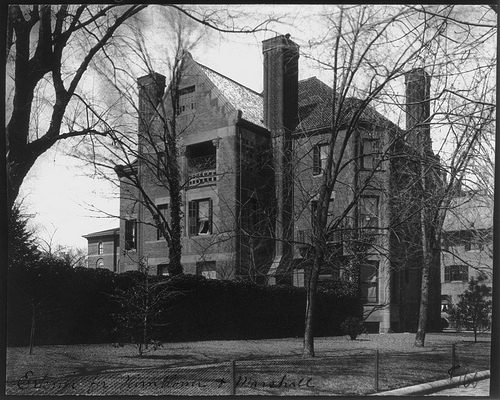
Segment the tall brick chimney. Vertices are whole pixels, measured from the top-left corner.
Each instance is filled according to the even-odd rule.
[[[296,126],[298,121],[298,70],[299,46],[292,41],[289,34],[279,36],[263,41],[264,69],[264,123],[272,133],[285,129],[289,131],[293,130]]]
[[[139,118],[138,127],[139,133],[144,131],[149,128],[151,121],[154,116],[156,108],[162,99],[165,89],[166,77],[158,73],[154,72],[148,75],[140,77],[137,80],[139,92],[138,97],[138,104]]]
[[[431,80],[430,75],[421,68],[416,68],[405,73],[406,93],[406,129],[408,132],[407,139],[409,143],[418,148],[423,145],[424,151],[432,151],[432,145],[430,135],[430,84]]]
[[[423,204],[432,204],[433,200],[429,198],[439,184],[438,178],[440,174],[439,159],[432,151],[430,103],[430,90],[431,76],[421,68],[417,68],[405,73],[406,93],[406,121],[407,141],[419,151],[424,160],[426,178],[425,182],[426,190],[420,194]],[[441,319],[440,307],[441,297],[440,248],[430,245],[427,251],[431,253],[432,263],[429,272],[428,304],[427,315],[427,332],[440,331]],[[425,233],[431,238],[435,238],[435,226],[429,222]],[[429,216],[426,221],[431,221],[433,217]],[[432,208],[427,212],[432,213]]]
[[[264,124],[270,131],[272,140],[276,214],[275,229],[275,241],[274,260],[268,273],[268,279],[270,284],[276,283],[276,276],[282,271],[289,266],[293,256],[292,250],[293,232],[293,178],[292,155],[292,142],[291,133],[298,124],[298,70],[299,46],[290,39],[290,35],[279,36],[263,41],[264,71],[264,89],[263,93],[264,113]]]

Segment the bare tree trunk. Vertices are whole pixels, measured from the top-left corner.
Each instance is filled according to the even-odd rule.
[[[419,172],[420,174],[419,179],[421,183],[421,199],[424,205],[420,210],[420,218],[422,241],[422,256],[423,262],[421,280],[421,295],[419,315],[418,326],[414,344],[417,347],[424,347],[427,325],[428,306],[429,302],[430,273],[430,269],[432,261],[431,249],[429,245],[430,241],[430,235],[428,221],[428,209],[425,205],[428,195],[426,192],[428,189],[426,182],[424,154],[425,150],[421,147],[421,155]]]
[[[36,323],[35,313],[36,311],[34,307],[33,306],[32,313],[31,329],[30,334],[30,345],[29,354],[31,355],[33,352],[34,343],[35,329],[35,321]]]
[[[311,358],[315,356],[314,345],[314,311],[316,300],[316,296],[319,272],[321,265],[322,254],[315,254],[313,265],[310,272],[307,284],[307,297],[306,302],[305,327],[302,358]]]
[[[183,268],[181,263],[182,253],[182,246],[181,239],[182,235],[181,228],[181,213],[182,203],[180,187],[180,174],[176,156],[173,160],[168,161],[176,165],[170,165],[169,168],[173,171],[171,175],[173,177],[170,183],[171,213],[171,229],[172,233],[170,238],[169,251],[169,260],[171,268],[170,273],[173,275],[178,275],[183,273]]]

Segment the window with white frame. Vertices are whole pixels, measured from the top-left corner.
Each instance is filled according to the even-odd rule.
[[[208,235],[212,233],[212,203],[211,199],[202,199],[198,200],[194,200],[189,202],[188,207],[188,232],[189,236]]]
[[[99,255],[103,254],[103,242],[99,242],[97,248],[97,254]]]
[[[469,277],[468,271],[468,267],[465,265],[450,265],[444,267],[445,273],[445,279],[444,277],[445,282],[459,281],[466,282],[468,281]]]

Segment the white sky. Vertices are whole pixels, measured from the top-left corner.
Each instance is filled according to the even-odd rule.
[[[35,214],[31,224],[43,239],[61,245],[87,248],[87,241],[81,235],[118,226],[118,219],[95,213],[91,209],[100,209],[111,215],[116,215],[119,211],[119,202],[116,187],[109,182],[87,176],[92,173],[78,161],[65,155],[61,145],[56,145],[39,158],[25,180],[19,198],[24,198],[24,204],[31,214]],[[258,92],[262,91],[263,82],[261,43],[263,39],[275,36],[274,32],[258,35],[210,34],[191,52],[195,60]],[[291,33],[291,39],[304,46],[308,40],[319,34],[319,26],[315,21],[315,15],[320,12],[321,6],[290,5],[286,6],[273,5],[269,6],[258,5],[258,10],[265,15],[272,12],[279,13],[286,11],[292,24],[274,25],[281,34]],[[330,79],[327,74],[302,56],[299,62],[299,79],[316,76],[328,84]],[[165,41],[165,24],[152,20],[150,38]],[[255,12],[256,5],[242,7],[242,11]],[[165,71],[156,71],[168,75]]]

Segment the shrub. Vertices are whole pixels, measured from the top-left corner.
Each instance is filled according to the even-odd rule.
[[[349,335],[351,340],[356,340],[357,336],[365,331],[364,323],[358,317],[350,316],[342,323],[341,327],[344,332]]]

